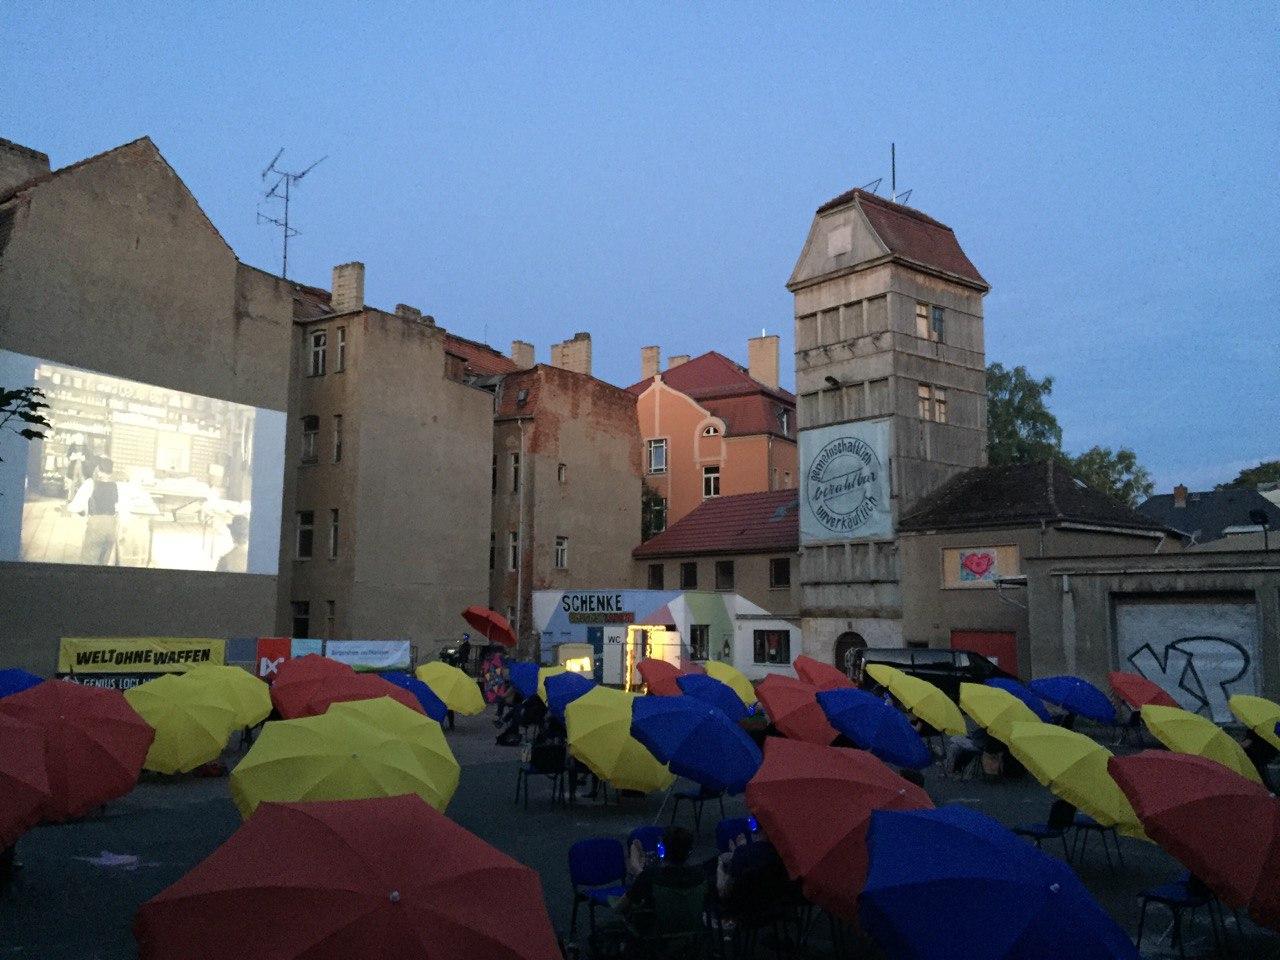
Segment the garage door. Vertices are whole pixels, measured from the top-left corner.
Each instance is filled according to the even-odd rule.
[[[1233,693],[1256,694],[1260,692],[1258,611],[1253,594],[1185,595],[1187,594],[1122,596],[1113,598],[1117,643],[1117,669],[1140,674],[1157,683],[1185,708],[1222,722],[1233,719],[1226,702]]]

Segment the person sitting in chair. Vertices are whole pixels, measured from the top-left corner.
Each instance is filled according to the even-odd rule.
[[[616,904],[616,910],[623,915],[634,914],[639,911],[652,910],[654,906],[654,886],[682,889],[690,889],[703,886],[707,880],[703,869],[687,862],[693,848],[694,839],[691,832],[681,827],[669,827],[664,832],[658,859],[643,869],[627,892]]]

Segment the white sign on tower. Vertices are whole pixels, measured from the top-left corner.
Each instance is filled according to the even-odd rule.
[[[893,533],[890,493],[889,460],[891,426],[888,419],[837,424],[801,432],[799,440],[801,471],[800,500],[800,536],[802,544],[821,542],[890,538]]]

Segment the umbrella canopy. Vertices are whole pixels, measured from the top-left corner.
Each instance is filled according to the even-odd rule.
[[[509,681],[522,696],[530,698],[538,693],[539,664],[529,661],[508,661],[507,668]]]
[[[598,777],[613,784],[617,788],[648,792],[665,789],[674,782],[674,776],[646,747],[631,734],[632,706],[635,695],[604,687],[598,686],[568,705],[565,712],[569,751]]]
[[[985,685],[1007,691],[1026,704],[1039,719],[1044,722],[1052,722],[1052,716],[1041,698],[1027,687],[1016,680],[1003,677],[993,677],[984,681]]]
[[[1066,711],[1109,725],[1115,724],[1115,709],[1108,697],[1094,685],[1078,677],[1066,675],[1042,678],[1029,682],[1030,689],[1043,699],[1059,706]]]
[[[1176,707],[1181,706],[1169,693],[1152,681],[1138,674],[1118,671],[1114,671],[1108,674],[1109,683],[1114,693],[1135,712],[1148,704]]]
[[[1150,732],[1169,749],[1177,752],[1207,757],[1251,780],[1261,783],[1259,773],[1238,742],[1209,719],[1182,709],[1149,705],[1141,708],[1142,720]]]
[[[865,669],[866,673],[887,689],[913,715],[936,730],[946,733],[961,735],[965,733],[966,728],[963,716],[954,702],[949,699],[941,689],[927,681],[911,676],[896,668],[882,664],[868,664]]]
[[[241,727],[252,727],[264,721],[271,712],[272,704],[269,685],[240,667],[208,664],[202,664],[190,668],[183,676],[186,681],[209,688],[232,707],[237,725]]]
[[[679,672],[683,674],[692,673],[705,674],[708,672],[703,663],[692,659],[681,656],[679,659]]]
[[[547,699],[546,681],[551,677],[557,676],[568,672],[566,667],[559,665],[540,667],[538,671],[537,695],[546,703]]]
[[[738,695],[744,704],[749,707],[756,703],[758,698],[755,687],[749,679],[739,670],[730,664],[713,660],[709,660],[702,664],[691,663],[684,672],[689,673],[704,673],[730,686]]]
[[[38,726],[0,715],[0,851],[12,846],[27,829],[39,822],[41,813],[50,791],[47,773],[43,731]]]
[[[302,657],[290,659],[281,664],[271,685],[271,698],[276,709],[283,718],[290,719],[307,715],[305,711],[308,701],[319,692],[321,688],[334,679],[354,676],[355,672],[350,666],[317,654],[308,654]]]
[[[666,661],[653,658],[644,658],[637,664],[637,668],[650,693],[661,696],[679,696],[681,691],[677,684],[677,677],[681,676],[681,671],[675,666]]]
[[[379,958],[383,960],[468,960],[479,957],[497,960],[557,960],[559,953],[537,873],[491,846],[411,795],[376,799],[298,804],[266,804],[206,860],[140,908],[133,927],[142,960],[219,960],[230,957],[247,960]],[[499,916],[478,907],[496,895],[502,900]]]
[[[22,691],[43,682],[43,678],[19,668],[0,670],[0,698]]]
[[[816,699],[817,689],[810,684],[779,674],[770,674],[758,686],[757,693],[771,721],[786,737],[824,746],[830,745],[838,736]]]
[[[729,719],[735,722],[748,716],[750,712],[734,689],[727,684],[709,675],[690,674],[677,678],[677,685],[682,692],[690,696],[695,697],[720,710]]]
[[[1280,751],[1280,704],[1261,697],[1239,694],[1229,697],[1228,705],[1233,715],[1254,733]]]
[[[925,791],[906,781],[866,751],[822,746],[774,737],[766,741],[763,765],[746,788],[746,801],[793,878],[801,879],[805,896],[835,915],[851,921],[857,914],[857,899],[867,868],[866,829],[873,809],[921,809],[933,806]]]
[[[335,677],[320,685],[307,701],[303,709],[302,716],[314,716],[326,712],[332,704],[388,697],[415,712],[422,713],[422,707],[413,693],[376,675],[356,673],[348,676]]]
[[[632,703],[631,734],[661,762],[668,764],[673,773],[687,778],[713,791],[741,792],[763,762],[761,751],[744,731],[717,708],[693,696],[665,697],[644,695]]]
[[[798,678],[815,686],[820,691],[856,688],[856,686],[844,672],[835,667],[805,655],[801,655],[795,658],[793,665]]]
[[[1132,756],[1113,758],[1109,763],[1111,774],[1132,803],[1149,836],[1210,887],[1225,902],[1234,907],[1248,906],[1256,920],[1280,931],[1280,801],[1261,786],[1206,758],[1152,749]]]
[[[860,900],[862,925],[888,956],[916,960],[1037,960],[1048,957],[1069,957],[1073,960],[1138,960],[1139,955],[1126,933],[1102,910],[1068,866],[1036,849],[984,814],[957,804],[935,810],[879,811],[872,814],[868,837],[871,865]]]
[[[507,619],[496,611],[475,604],[465,609],[460,616],[491,643],[504,645],[508,647],[515,647],[517,642],[514,631]]]
[[[415,671],[416,678],[425,683],[445,704],[447,708],[463,715],[477,715],[485,710],[485,702],[476,682],[463,671],[440,661],[432,661],[421,665]]]
[[[923,769],[931,763],[933,758],[927,746],[903,712],[887,704],[881,699],[861,689],[837,689],[818,692],[815,698],[833,726],[857,745],[889,764],[916,769]]]
[[[337,705],[324,715],[268,723],[246,756],[231,773],[230,782],[232,797],[243,816],[248,817],[261,801],[296,802],[319,800],[362,799],[413,793],[442,810],[447,805],[458,782],[458,767],[451,754],[442,754],[432,733],[434,721],[395,703],[395,707],[415,718],[413,732],[403,734],[377,726],[352,712],[355,705]],[[423,757],[438,758],[425,767]]]
[[[136,784],[155,733],[118,691],[59,680],[50,680],[0,700],[0,714],[40,727],[44,737],[49,796],[42,813],[45,820],[60,821],[80,817],[110,800],[127,794]]]
[[[365,724],[374,731],[394,735],[407,743],[436,790],[438,798],[427,800],[438,809],[445,809],[453,796],[460,778],[460,768],[444,735],[440,723],[389,698],[382,698],[334,703],[329,712],[342,720]]]
[[[548,698],[547,703],[548,710],[553,716],[563,719],[566,707],[575,700],[597,686],[596,681],[588,676],[571,671],[548,677],[545,686]]]
[[[397,671],[381,674],[383,679],[411,693],[416,699],[423,713],[438,723],[443,723],[446,718],[447,708],[444,703],[431,689],[426,683],[407,673]]]
[[[225,700],[219,691],[200,683],[190,683],[182,674],[163,674],[130,689],[124,693],[125,700],[156,732],[147,754],[143,768],[164,774],[184,773],[218,759],[225,748],[232,732],[239,727],[233,705]]]
[[[983,684],[960,683],[960,706],[975,722],[992,736],[1005,743],[1009,742],[1010,727],[1017,722],[1042,723],[1041,719],[1022,701],[1008,691]]]
[[[1111,752],[1086,735],[1052,724],[1037,721],[1011,724],[1007,743],[1015,758],[1056,796],[1069,802],[1105,827],[1114,827],[1118,832],[1135,837],[1144,837],[1139,820],[1128,800],[1111,777],[1107,765],[1112,756]]]

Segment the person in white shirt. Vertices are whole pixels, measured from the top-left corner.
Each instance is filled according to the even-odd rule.
[[[99,565],[113,565],[119,529],[120,490],[113,476],[113,463],[109,458],[101,457],[96,461],[92,477],[84,481],[66,509],[71,513],[86,513],[87,519],[80,557],[80,563]]]

